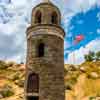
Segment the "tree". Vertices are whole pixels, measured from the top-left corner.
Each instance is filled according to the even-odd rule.
[[[96,61],[100,60],[100,51],[96,53]]]
[[[89,54],[85,55],[84,57],[86,61],[91,61],[95,60],[95,53],[91,51],[90,50]]]

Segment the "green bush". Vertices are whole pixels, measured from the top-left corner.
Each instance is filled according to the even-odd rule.
[[[0,92],[1,95],[5,98],[5,97],[9,97],[13,95],[14,95],[14,93],[11,86],[7,85],[5,85]]]
[[[0,60],[0,69],[4,69],[8,68],[6,63],[5,62]]]
[[[3,97],[9,97],[15,94],[14,93],[14,92],[10,90],[5,90],[7,91],[2,91],[2,93],[1,93]]]
[[[100,59],[100,51],[96,53],[96,61],[99,61]]]
[[[84,57],[86,61],[93,61],[95,56],[95,53],[91,51],[90,50],[89,54],[85,55]]]
[[[84,57],[86,61],[99,61],[100,59],[100,51],[96,52],[97,53],[90,51],[89,54],[85,55]]]
[[[96,98],[94,97],[90,97],[89,100],[96,100]]]

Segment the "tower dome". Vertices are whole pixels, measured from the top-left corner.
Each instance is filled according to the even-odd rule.
[[[41,24],[51,24],[60,25],[61,19],[61,15],[59,9],[53,4],[48,0],[44,1],[46,2],[41,3],[34,8],[33,7],[32,14],[31,23],[32,25]]]

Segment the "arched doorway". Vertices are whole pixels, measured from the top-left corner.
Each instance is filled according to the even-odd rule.
[[[36,94],[40,93],[39,92],[39,78],[38,74],[34,73],[30,73],[28,77],[27,84],[27,94],[32,93],[32,95],[26,97],[27,99],[28,100],[39,100],[39,98]],[[35,95],[34,96],[34,94],[35,94]]]

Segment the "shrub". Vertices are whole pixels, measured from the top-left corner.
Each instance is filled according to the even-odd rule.
[[[4,69],[8,68],[6,63],[5,62],[0,60],[0,69]]]
[[[84,57],[86,61],[99,61],[100,59],[100,51],[96,52],[97,53],[90,51],[89,54],[85,55]]]
[[[2,96],[5,97],[9,97],[15,94],[14,93],[14,92],[10,90],[5,90],[7,91],[2,91]]]
[[[14,95],[14,93],[11,86],[7,85],[5,85],[0,92],[1,95],[5,98],[5,97],[9,97],[13,95]]]
[[[90,97],[89,100],[96,100],[96,98],[94,97]]]

